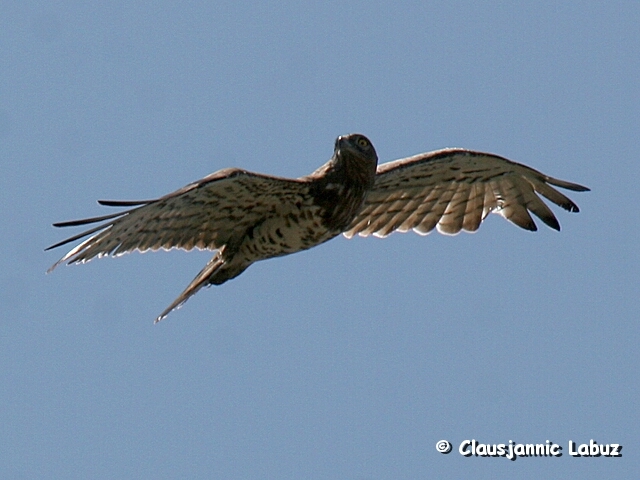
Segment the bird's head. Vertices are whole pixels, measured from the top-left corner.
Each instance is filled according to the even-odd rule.
[[[375,177],[378,159],[377,154],[374,147],[367,137],[361,134],[356,133],[337,137],[335,142],[334,155],[335,166],[339,169],[343,168],[348,172],[349,176],[354,176],[369,188],[372,188]]]

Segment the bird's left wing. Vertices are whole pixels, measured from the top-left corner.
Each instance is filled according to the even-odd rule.
[[[529,213],[533,213],[550,227],[559,230],[560,226],[553,213],[537,194],[571,212],[579,212],[577,205],[550,185],[576,191],[589,191],[586,187],[550,177],[526,166],[495,155],[461,149],[446,149],[381,164],[378,168],[375,185],[369,193],[361,210],[344,234],[348,239],[355,235],[384,237],[395,231],[405,232],[412,230],[420,234],[427,234],[435,228],[441,233],[456,234],[462,230],[475,231],[490,212],[497,213],[522,228],[533,231],[537,228]]]
[[[224,169],[156,200],[134,202],[98,201],[102,205],[134,208],[105,216],[53,224],[57,227],[76,226],[104,222],[93,228],[51,246],[47,250],[61,246],[87,236],[93,235],[71,250],[49,269],[50,272],[61,263],[83,263],[93,258],[109,255],[119,255],[136,250],[141,251],[178,248],[188,250],[195,248],[215,250],[221,248],[231,240],[240,238],[248,228],[276,211],[282,203],[302,201],[308,191],[308,182],[257,174],[238,169]]]

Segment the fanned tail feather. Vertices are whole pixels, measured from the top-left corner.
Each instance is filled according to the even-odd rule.
[[[225,262],[222,257],[222,252],[220,251],[212,258],[180,295],[155,319],[154,323],[157,323],[163,319],[172,311],[179,308],[193,295],[202,288],[214,273],[225,264]]]

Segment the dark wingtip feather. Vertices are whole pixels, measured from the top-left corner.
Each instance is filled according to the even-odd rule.
[[[152,200],[129,201],[107,200],[98,200],[99,205],[114,207],[124,207],[139,206],[148,204],[152,202]]]
[[[574,191],[583,192],[587,191],[591,191],[591,189],[585,186],[568,182],[561,182],[564,184],[560,185],[556,185],[563,188]]]
[[[79,238],[81,238],[81,236],[78,236],[67,239],[52,245],[44,249],[44,251],[48,251],[56,248],[71,242],[78,239]]]
[[[561,207],[567,211],[574,213],[578,213],[580,211],[578,206],[574,203],[574,202],[571,201],[560,204]]]
[[[56,227],[62,227],[79,226],[103,221],[108,220],[121,216],[125,215],[129,212],[119,212],[117,213],[103,216],[77,220],[61,222],[54,223],[53,226]]]
[[[561,227],[558,221],[555,217],[538,217],[548,226],[553,229],[557,231],[560,231]]]
[[[110,224],[103,224],[74,236],[57,243],[46,248],[45,251],[51,250],[79,239],[106,228],[110,227]]]
[[[580,192],[591,191],[588,187],[578,184],[570,182],[547,176],[545,176],[545,181],[550,184],[566,189]]]

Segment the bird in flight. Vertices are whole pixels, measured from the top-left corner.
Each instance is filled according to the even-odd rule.
[[[570,212],[579,212],[578,206],[553,186],[575,191],[589,191],[587,187],[553,178],[526,166],[495,155],[456,148],[434,151],[378,165],[377,154],[369,139],[359,133],[337,137],[332,158],[311,174],[297,179],[280,178],[235,168],[223,169],[156,200],[134,201],[98,201],[103,206],[133,208],[108,215],[54,224],[57,228],[101,223],[93,228],[48,247],[49,250],[91,235],[65,255],[47,271],[51,271],[62,263],[83,263],[95,257],[116,256],[130,252],[177,248],[189,251],[195,248],[215,251],[214,255],[182,293],[157,317],[156,323],[182,304],[204,286],[219,285],[239,275],[254,262],[298,252],[321,244],[341,234],[350,239],[355,235],[385,237],[394,231],[405,232],[411,230],[424,236],[435,229],[441,233],[453,235],[463,231],[474,232],[489,213],[497,213],[521,228],[532,231],[538,230],[529,212],[557,231],[561,229],[557,219],[538,194]]]

